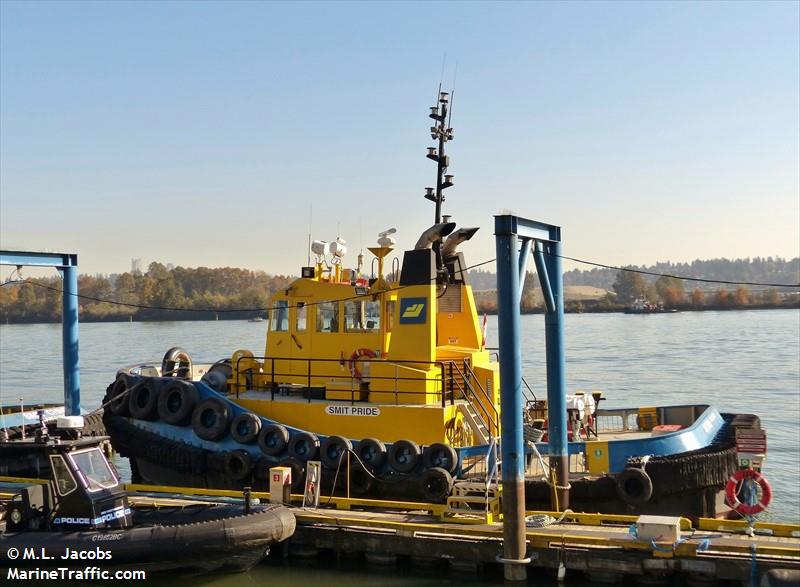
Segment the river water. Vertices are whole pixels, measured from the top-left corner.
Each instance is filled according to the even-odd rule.
[[[759,414],[768,433],[769,454],[763,470],[774,488],[774,500],[764,518],[800,523],[800,310],[753,310],[642,315],[606,314],[568,314],[565,320],[568,392],[603,390],[606,408],[695,403],[708,403],[721,410]],[[144,361],[159,362],[167,348],[179,345],[186,349],[196,362],[210,362],[229,356],[235,349],[250,349],[257,355],[263,354],[266,323],[239,321],[98,323],[80,325],[81,386],[83,408],[96,408],[118,367]],[[62,401],[61,328],[59,324],[0,325],[0,405],[14,403],[22,396],[27,402]],[[337,564],[325,561],[308,564],[268,563],[243,576],[208,578],[208,585],[415,585],[472,584],[502,582],[501,577],[448,577],[435,570],[373,571],[360,564]],[[538,396],[545,397],[544,318],[540,315],[522,316],[523,374]],[[497,317],[489,317],[487,345],[497,346]]]

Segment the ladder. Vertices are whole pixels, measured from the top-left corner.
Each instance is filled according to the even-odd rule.
[[[499,455],[497,439],[492,437],[486,457],[487,467],[487,475],[485,480],[460,480],[455,482],[451,495],[447,499],[447,506],[441,515],[442,519],[467,523],[484,523],[489,524],[500,520],[502,516],[501,496],[502,486],[498,481],[501,462]]]
[[[480,415],[474,405],[468,399],[458,406],[464,418],[474,433],[477,444],[490,444],[491,440],[491,434],[484,420]]]
[[[447,499],[447,507],[442,513],[442,518],[460,522],[490,524],[502,519],[501,502],[501,485],[495,482],[490,483],[488,487],[483,481],[458,481],[454,484],[452,493]]]

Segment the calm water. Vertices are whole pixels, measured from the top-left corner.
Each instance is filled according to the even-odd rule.
[[[658,315],[574,314],[566,316],[567,380],[569,390],[603,390],[607,408],[706,402],[723,410],[759,414],[768,431],[769,453],[764,470],[775,491],[769,518],[800,523],[800,310],[771,310],[761,311],[679,313]],[[263,355],[265,322],[223,321],[215,322],[133,323],[80,324],[82,402],[85,409],[97,406],[118,367],[146,360],[158,362],[170,346],[181,345],[199,362],[214,361],[242,348]],[[0,325],[0,404],[13,403],[22,395],[27,402],[62,401],[61,348],[61,325]],[[323,584],[328,585],[447,585],[440,573],[419,570],[398,572],[370,571],[348,567],[268,564],[246,575],[213,579],[207,585],[259,585],[267,581],[275,585]],[[545,396],[545,377],[543,316],[522,316],[523,333],[522,348],[524,376],[540,396]],[[489,317],[488,346],[496,346],[496,318]],[[484,577],[477,582],[501,582],[500,578]],[[472,583],[473,579],[452,576],[459,583]]]

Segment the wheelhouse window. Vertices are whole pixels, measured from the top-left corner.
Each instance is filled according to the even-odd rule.
[[[372,332],[378,330],[380,326],[380,306],[379,302],[363,300],[353,300],[345,302],[345,332]]]
[[[62,496],[69,494],[77,488],[77,484],[65,461],[61,455],[50,455],[51,468],[57,491]]]
[[[316,328],[317,332],[339,332],[339,311],[338,302],[322,302],[316,306]]]
[[[307,309],[304,303],[300,302],[296,308],[295,325],[295,332],[304,332],[307,327]]]
[[[288,314],[288,302],[285,300],[279,300],[271,312],[271,319],[270,330],[273,332],[287,332],[289,323]]]
[[[69,454],[69,458],[82,477],[89,492],[94,492],[109,488],[114,487],[118,484],[118,479],[111,469],[102,452],[97,447],[86,451],[74,452]]]

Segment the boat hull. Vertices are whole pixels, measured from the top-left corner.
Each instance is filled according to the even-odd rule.
[[[180,572],[193,573],[246,571],[265,557],[271,545],[290,538],[295,528],[295,519],[289,510],[281,506],[256,506],[251,513],[245,514],[241,506],[218,506],[199,512],[190,509],[183,514],[157,512],[134,514],[134,528],[119,530],[61,532],[57,531],[26,531],[0,534],[0,567],[60,567],[96,565],[104,569],[141,569],[151,572]],[[14,548],[54,558],[23,559],[8,559],[8,551]],[[62,557],[70,552],[91,553],[89,559],[76,560]]]
[[[717,517],[729,511],[718,498],[737,465],[732,434],[734,426],[759,426],[757,418],[723,415],[709,406],[693,405],[657,408],[660,420],[668,423],[679,414],[684,425],[652,433],[646,428],[610,441],[589,437],[568,443],[571,463],[576,465],[571,476],[571,509],[577,511],[635,514],[646,513],[695,517]],[[217,440],[200,439],[195,421],[174,425],[153,416],[147,419],[112,414],[108,409],[103,420],[116,450],[132,462],[132,481],[150,484],[228,489],[248,487],[268,492],[269,469],[276,466],[291,466],[294,493],[302,493],[306,459],[315,460],[324,455],[320,446],[311,457],[300,458],[287,448],[272,455],[251,437],[250,442],[235,440],[229,430],[222,430]],[[354,497],[446,503],[454,481],[483,479],[492,470],[489,445],[459,447],[454,450],[455,460],[449,474],[422,457],[404,471],[388,457],[382,465],[362,472],[354,479],[352,466],[348,475],[344,460],[323,462],[320,483],[323,495],[349,495]],[[543,480],[545,469],[535,467],[539,461],[530,453],[529,476],[526,480],[526,507],[537,510],[552,510],[550,486]],[[231,419],[243,414],[260,419],[261,427],[282,425],[249,411],[199,383],[193,384],[201,401],[213,401],[231,411]],[[638,471],[648,494],[641,500],[630,490],[624,476],[636,476]],[[324,447],[326,436],[289,427],[292,438],[304,435],[316,438]],[[546,456],[548,445],[541,442],[528,446]],[[362,440],[341,438],[359,451]],[[626,422],[638,412],[628,410],[620,417]],[[297,409],[305,408],[311,400],[299,403]],[[394,448],[386,443],[389,456]],[[640,461],[643,455],[650,455],[647,461]]]

